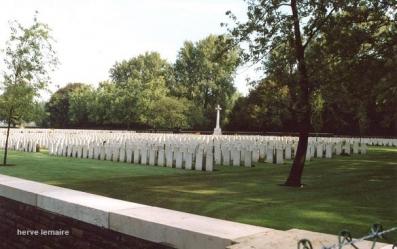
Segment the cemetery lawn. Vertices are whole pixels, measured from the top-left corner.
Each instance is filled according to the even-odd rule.
[[[368,234],[370,224],[381,223],[386,229],[397,225],[397,148],[383,147],[370,147],[368,155],[341,156],[330,159],[315,159],[306,164],[303,181],[306,185],[300,189],[278,186],[287,178],[291,162],[281,165],[275,165],[260,163],[253,168],[219,166],[211,173],[163,168],[152,166],[140,166],[102,161],[49,156],[47,152],[29,153],[10,151],[9,162],[17,166],[0,167],[0,174],[8,175],[73,189],[130,201],[250,224],[285,230],[296,228],[335,234],[344,229],[351,230],[354,237]],[[395,239],[397,235],[395,231],[390,237]],[[3,154],[1,150],[0,160]]]

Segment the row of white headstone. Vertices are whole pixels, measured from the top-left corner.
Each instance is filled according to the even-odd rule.
[[[257,136],[217,136],[182,134],[159,134],[110,131],[80,130],[12,130],[9,141],[9,148],[15,150],[35,152],[40,148],[48,149],[50,155],[83,158],[148,165],[164,166],[190,170],[201,170],[212,171],[215,165],[241,166],[250,167],[259,161],[278,164],[283,164],[285,160],[289,160],[296,156],[298,137]],[[306,156],[306,161],[315,158],[331,158],[335,155],[346,154],[366,154],[368,145],[389,146],[397,146],[397,139],[363,138],[348,138],[332,137],[322,138],[310,137]],[[4,146],[5,137],[4,132],[0,132],[0,144]]]
[[[180,168],[178,169],[201,170],[212,171],[214,166],[213,159],[213,153],[208,149],[200,146],[195,149],[192,149],[184,147],[167,146],[149,145],[139,144],[141,145],[129,144],[121,146],[118,144],[97,144],[93,143],[88,145],[74,144],[67,144],[58,143],[56,144],[51,144],[49,150],[50,155],[92,159],[103,160],[107,160],[111,161],[147,165],[153,165]]]

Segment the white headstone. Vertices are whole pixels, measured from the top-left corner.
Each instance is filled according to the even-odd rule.
[[[223,161],[223,165],[228,165],[226,166],[230,165],[230,150],[225,148],[223,149],[222,150],[222,155]]]
[[[260,154],[259,149],[255,148],[254,148],[252,152],[252,161],[253,163],[257,163],[258,162],[260,158]]]
[[[106,158],[106,151],[104,146],[101,146],[100,149],[100,158],[99,156],[100,160],[105,160]]]
[[[183,155],[181,151],[177,150],[178,151],[174,152],[175,158],[175,167],[179,169],[182,169],[182,163],[183,159],[182,161],[183,158],[182,157]]]
[[[349,142],[345,142],[347,143],[345,144],[343,150],[345,154],[350,155],[351,151],[350,143]]]
[[[282,164],[284,163],[283,154],[283,149],[279,147],[277,148],[276,149],[276,164]]]
[[[249,150],[245,150],[244,153],[244,166],[247,167],[252,167],[252,152]]]
[[[126,159],[127,163],[131,163],[132,161],[132,157],[133,151],[131,147],[129,146],[127,146],[126,151]]]
[[[140,158],[140,151],[138,147],[135,147],[133,151],[134,152],[133,156],[133,160],[134,164],[139,164]]]
[[[359,152],[359,143],[358,142],[354,142],[353,145],[353,154],[358,154]]]
[[[319,143],[318,143],[316,147],[316,157],[318,158],[322,158],[323,156],[323,144]]]
[[[285,159],[287,160],[291,160],[292,156],[292,148],[291,144],[286,144],[285,151]]]
[[[221,150],[219,145],[215,145],[214,148],[215,156],[214,154],[215,158],[215,164],[220,165],[221,163]]]
[[[198,149],[196,153],[195,168],[195,170],[202,171],[203,167],[203,153],[202,149]]]
[[[192,169],[192,153],[190,152],[186,152],[184,155],[185,165],[185,169],[190,170]]]
[[[206,161],[205,170],[208,171],[213,171],[214,157],[212,152],[211,151],[207,151],[206,156]]]
[[[119,147],[115,146],[114,145],[112,149],[111,147],[112,155],[112,161],[117,162],[119,158]]]
[[[163,167],[165,164],[165,158],[164,149],[161,148],[158,152],[158,158],[157,165]]]
[[[326,150],[325,157],[328,158],[332,158],[332,144],[328,143],[326,145]]]
[[[236,149],[232,149],[231,154],[232,158],[233,166],[240,166],[241,156],[240,150]]]
[[[141,154],[141,164],[146,165],[148,162],[148,152],[146,146],[145,148],[141,148],[140,150]]]
[[[171,149],[167,148],[166,148],[165,152],[166,160],[166,165],[167,167],[171,167],[172,169],[173,163],[173,151]]]
[[[126,150],[124,146],[123,145],[120,149],[119,154],[119,161],[121,162],[125,162],[126,156]]]
[[[342,144],[339,142],[337,142],[335,146],[335,154],[337,155],[341,155],[342,151]]]
[[[273,163],[273,154],[274,152],[273,147],[269,147],[271,146],[267,147],[266,159],[266,163]]]

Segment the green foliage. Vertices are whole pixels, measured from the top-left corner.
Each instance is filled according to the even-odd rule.
[[[171,66],[166,61],[162,59],[158,53],[153,52],[137,56],[127,61],[123,61],[120,63],[116,63],[110,71],[111,77],[115,85],[115,90],[117,93],[114,100],[114,104],[118,114],[118,121],[124,123],[128,126],[133,123],[140,123],[147,124],[150,122],[149,117],[151,111],[156,101],[162,97],[167,95],[168,91],[167,86],[167,80],[171,71]]]
[[[154,80],[159,79],[165,82],[169,81],[171,72],[172,72],[171,66],[166,60],[162,59],[159,53],[155,52],[146,52],[146,53],[130,59],[128,60],[124,60],[121,62],[116,62],[114,66],[110,70],[110,76],[112,80],[116,85],[124,87],[128,86],[130,83],[129,81],[132,79],[139,81],[142,87]]]
[[[69,92],[69,103],[68,118],[70,122],[73,126],[82,127],[86,126],[88,124],[92,123],[92,117],[91,115],[93,111],[94,100],[95,100],[94,90],[91,86],[87,85],[83,85],[80,87],[76,87],[73,91]]]
[[[36,15],[32,25],[28,27],[24,27],[16,21],[12,22],[10,27],[11,31],[9,40],[6,43],[4,62],[5,67],[0,87],[3,92],[1,97],[0,108],[1,112],[0,117],[7,122],[9,120],[14,124],[29,120],[34,109],[36,99],[39,95],[39,91],[45,88],[49,81],[49,72],[53,70],[58,62],[52,47],[52,39],[49,28],[46,24],[38,22]]]
[[[95,127],[146,128],[150,127],[163,129],[184,128],[190,127],[191,123],[196,121],[190,114],[195,113],[193,104],[185,98],[178,98],[170,95],[169,82],[172,71],[171,66],[156,53],[151,52],[115,64],[110,70],[112,81],[105,81],[100,83],[98,89],[93,89],[87,85],[81,84],[70,84],[53,94],[47,106],[53,120],[52,125],[78,127]]]
[[[178,99],[174,97],[162,97],[155,102],[151,108],[148,119],[148,124],[154,128],[160,127],[161,128],[173,129],[178,128],[188,128],[190,123],[188,117],[189,119],[189,110],[193,108],[190,102],[186,99]]]
[[[116,97],[116,86],[109,81],[105,81],[100,83],[99,87],[95,90],[94,94],[94,98],[92,106],[92,112],[90,116],[93,121],[98,125],[103,125],[112,124],[118,123],[118,118],[120,117],[116,111],[115,113],[115,108],[114,101]]]
[[[391,8],[391,2],[387,1],[381,4],[374,2],[365,1],[366,4],[356,8],[348,5],[341,11],[335,13],[329,18],[331,24],[322,30],[308,49],[307,60],[311,67],[310,76],[314,84],[313,88],[323,96],[324,102],[323,121],[325,130],[340,133],[373,134],[391,135],[397,133],[395,128],[396,118],[394,114],[396,110],[392,105],[381,105],[383,101],[393,103],[393,88],[396,84],[393,67],[397,66],[395,56],[397,48],[394,42],[397,38],[396,11]],[[390,93],[386,88],[391,89]]]
[[[206,38],[195,43],[191,42],[186,42],[179,52],[175,64],[175,82],[174,91],[176,96],[181,96],[193,101],[197,108],[201,108],[206,118],[199,123],[204,123],[204,127],[213,127],[215,120],[215,108],[219,103],[224,111],[229,111],[232,106],[232,98],[235,91],[233,84],[233,80],[234,74],[239,63],[239,48],[230,49],[226,37],[211,35]]]
[[[30,113],[30,117],[27,119],[30,120],[38,127],[48,127],[48,125],[49,113],[47,112],[45,107],[46,103],[42,101],[40,102],[35,102],[35,103],[32,107],[32,109]]]
[[[323,119],[322,114],[324,110],[324,104],[325,102],[322,96],[320,91],[315,91],[312,96],[311,102],[312,108],[312,113],[311,122],[314,129],[314,131],[318,132],[322,130],[321,129],[323,125]]]
[[[356,134],[389,135],[397,134],[396,84],[397,48],[395,41],[397,40],[397,13],[392,1],[327,1],[314,2],[310,1],[297,2],[298,13],[302,21],[302,41],[308,86],[308,103],[310,104],[311,130],[347,134]],[[298,61],[296,57],[296,38],[293,33],[293,24],[290,10],[290,1],[274,1],[270,2],[257,0],[248,2],[248,21],[240,24],[230,12],[231,17],[237,21],[236,28],[229,30],[240,41],[246,41],[249,48],[243,57],[248,60],[262,60],[265,73],[265,80],[272,80],[281,88],[288,86],[291,103],[290,107],[298,122],[302,109],[302,91],[298,84],[300,77]],[[262,122],[271,123],[263,117]],[[253,109],[251,106],[239,109]],[[250,102],[245,103],[249,105],[254,105]]]
[[[270,80],[265,80],[260,83],[251,91],[247,97],[240,97],[240,98],[235,105],[231,117],[231,121],[228,128],[234,130],[266,131],[287,131],[294,128],[290,125],[292,117],[291,109],[290,89],[286,86],[280,87],[278,84]]]
[[[116,63],[110,70],[111,81],[102,82],[96,90],[80,84],[73,84],[59,90],[53,94],[47,106],[49,115],[50,127],[82,127],[91,126],[98,127],[143,128],[182,128],[205,129],[214,125],[215,115],[215,105],[220,104],[225,114],[229,114],[236,99],[233,77],[239,62],[239,49],[229,49],[227,39],[212,35],[196,43],[186,42],[184,46],[180,51],[175,65],[171,65],[156,52],[150,52]],[[228,121],[227,117],[222,114],[223,120]]]
[[[32,109],[35,104],[34,100],[35,92],[30,85],[26,82],[21,82],[14,85],[8,86],[0,97],[0,118],[8,123],[10,123],[13,125],[19,124],[24,121],[28,121],[32,113]]]
[[[88,91],[90,88],[82,83],[70,83],[64,87],[57,90],[51,97],[49,101],[46,105],[46,109],[49,114],[49,123],[51,127],[56,128],[69,128],[73,124],[79,123],[79,118],[87,117],[85,112],[86,109],[79,109],[77,97],[74,97],[73,102],[74,105],[71,109],[71,99],[72,93],[77,92],[81,92]],[[82,113],[76,113],[80,111]]]
[[[8,142],[10,125],[30,121],[34,115],[37,103],[36,99],[39,95],[39,91],[45,88],[50,80],[49,75],[49,71],[53,70],[58,62],[52,47],[52,39],[49,34],[50,30],[47,25],[37,21],[37,17],[35,15],[32,26],[26,28],[16,21],[12,22],[10,27],[11,31],[9,40],[6,43],[4,62],[5,70],[3,73],[3,79],[0,83],[0,89],[3,93],[0,97],[0,118],[8,123],[3,164],[6,165],[7,161]]]

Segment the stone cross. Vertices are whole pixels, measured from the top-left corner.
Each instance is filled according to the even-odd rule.
[[[214,109],[217,111],[216,126],[214,130],[214,135],[221,135],[222,133],[221,134],[220,121],[220,112],[222,109],[218,104],[217,107]]]

